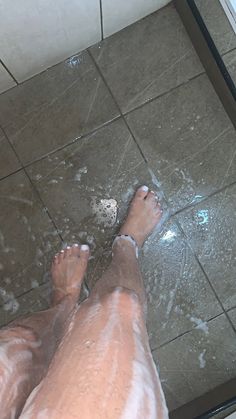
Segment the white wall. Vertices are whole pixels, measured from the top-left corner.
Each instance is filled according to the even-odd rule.
[[[104,32],[104,36],[106,37],[114,33],[136,21],[166,5],[170,0],[110,0],[102,0],[103,20]]]
[[[19,83],[101,40],[101,16],[103,16],[103,25],[105,37],[115,32],[167,4],[171,0],[101,0],[101,9],[99,0],[13,0],[0,0],[0,58],[9,71]],[[6,90],[15,85],[15,82],[0,64],[0,92]]]

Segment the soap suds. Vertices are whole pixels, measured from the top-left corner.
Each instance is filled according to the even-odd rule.
[[[80,169],[79,170],[76,174],[74,180],[78,182],[82,181],[81,180],[82,174],[87,174],[88,170],[86,166]]]
[[[111,227],[116,223],[117,217],[118,208],[117,201],[114,199],[101,199],[94,197],[93,197],[91,201],[91,206],[93,214],[94,212],[95,218],[97,223],[100,224],[104,225],[106,227]]]
[[[190,321],[194,323],[196,325],[196,329],[203,331],[207,336],[209,333],[208,325],[207,322],[202,320],[202,319],[194,317],[189,317]]]
[[[206,351],[206,349],[204,349],[200,354],[198,358],[199,360],[199,364],[201,369],[205,368],[206,362],[206,360],[204,358]]]

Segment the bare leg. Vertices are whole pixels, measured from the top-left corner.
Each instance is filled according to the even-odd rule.
[[[4,328],[0,330],[0,394],[1,418],[13,418],[18,417],[24,405],[27,398],[35,386],[37,386],[46,372],[50,362],[73,314],[79,294],[82,280],[87,263],[89,253],[87,248],[84,252],[77,245],[62,252],[55,257],[52,267],[53,284],[54,288],[52,296],[52,308],[14,321]]]
[[[112,263],[108,270],[98,282],[88,300],[82,303],[74,317],[67,332],[54,357],[47,374],[40,386],[31,394],[21,415],[21,419],[50,417],[50,419],[66,418],[95,419],[116,419],[120,418],[125,419],[162,419],[168,416],[164,399],[157,372],[152,357],[149,346],[144,314],[145,294],[136,256],[135,248],[129,240],[121,238],[116,241],[113,250],[114,254]],[[130,212],[124,225],[121,230],[121,234],[130,234],[137,242],[141,246],[146,237],[158,222],[161,215],[160,209],[153,194],[144,189],[139,189],[131,205]]]

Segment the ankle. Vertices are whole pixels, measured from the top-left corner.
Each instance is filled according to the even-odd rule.
[[[74,306],[76,305],[79,297],[79,293],[78,291],[75,293],[66,293],[66,291],[58,289],[57,289],[53,291],[53,292],[51,300],[51,306],[55,306],[67,302],[69,305]]]
[[[116,250],[120,252],[125,252],[129,251],[135,254],[135,256],[138,260],[138,255],[139,249],[137,244],[134,238],[131,236],[127,234],[120,234],[116,236],[113,242],[112,248],[113,252],[113,254]]]

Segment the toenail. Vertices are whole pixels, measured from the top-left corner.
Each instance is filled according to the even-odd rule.
[[[68,250],[72,247],[69,246],[67,246],[66,249]]]
[[[64,253],[64,250],[61,250],[60,253]]]
[[[85,244],[81,246],[81,250],[84,251],[88,251],[89,250],[89,246]]]
[[[79,247],[79,245],[80,244],[77,243],[73,244],[73,247]]]
[[[141,189],[142,191],[147,192],[149,190],[148,186],[144,185],[141,187]]]
[[[150,192],[155,195],[155,192],[151,190]]]

